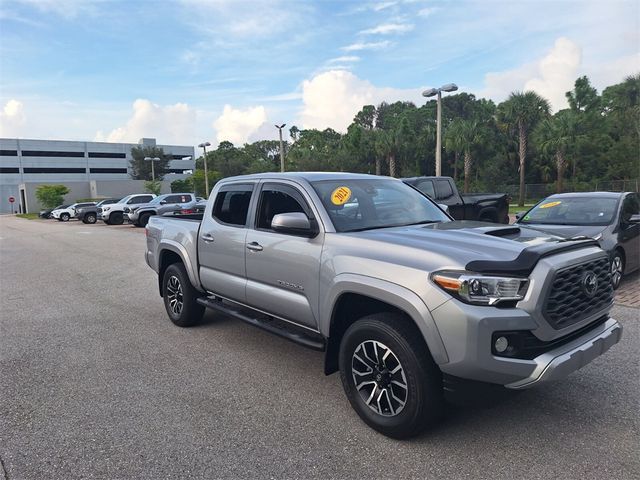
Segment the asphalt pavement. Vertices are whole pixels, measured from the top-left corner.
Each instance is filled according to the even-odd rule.
[[[210,311],[201,325],[186,330],[174,326],[166,318],[155,275],[144,262],[144,231],[127,226],[84,225],[78,222],[32,221],[2,216],[0,226],[0,479],[74,479],[78,478],[135,479],[196,478],[492,478],[631,479],[640,477],[640,396],[639,309],[616,306],[612,314],[625,326],[623,340],[606,354],[563,381],[512,395],[486,406],[451,407],[442,425],[418,438],[404,442],[385,438],[363,424],[347,402],[337,375],[323,376],[323,355]]]

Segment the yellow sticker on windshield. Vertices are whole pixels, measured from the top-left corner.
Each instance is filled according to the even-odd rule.
[[[333,191],[331,195],[331,202],[335,205],[342,205],[346,203],[350,198],[352,193],[350,189],[345,186],[341,186]]]
[[[561,201],[555,201],[547,203],[546,203],[540,206],[539,208],[542,209],[554,207],[562,203]]]

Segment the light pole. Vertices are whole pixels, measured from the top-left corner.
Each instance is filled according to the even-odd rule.
[[[155,175],[154,162],[162,160],[158,157],[145,157],[144,160],[147,161],[151,161],[152,169],[152,181],[155,182]]]
[[[284,124],[280,125],[275,125],[275,126],[279,131],[280,158],[281,164],[281,172],[285,172],[284,161],[284,147],[282,134],[282,130],[286,125],[287,124]]]
[[[452,92],[458,89],[457,85],[453,83],[448,83],[439,88],[432,88],[423,92],[422,95],[425,97],[431,97],[437,94],[437,127],[436,150],[436,169],[435,176],[441,176],[441,134],[442,136],[441,127],[441,92]]]
[[[208,171],[207,164],[207,156],[206,147],[211,145],[210,142],[206,141],[207,142],[203,142],[198,145],[199,147],[203,148],[204,152],[204,165],[205,185],[206,195],[205,195],[208,199],[209,193]]]

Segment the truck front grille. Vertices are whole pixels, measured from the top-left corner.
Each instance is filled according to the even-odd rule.
[[[613,302],[613,289],[612,285],[609,260],[605,257],[588,263],[568,267],[557,271],[551,285],[543,313],[546,319],[553,328],[559,330],[575,324],[601,310]],[[594,274],[597,279],[597,287],[594,292],[589,292],[589,287],[593,288],[593,283],[589,282]]]

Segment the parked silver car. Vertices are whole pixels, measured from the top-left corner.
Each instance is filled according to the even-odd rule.
[[[148,203],[144,204],[128,206],[124,208],[124,217],[136,226],[141,227],[146,226],[150,217],[154,215],[159,215],[193,209],[196,203],[196,196],[192,193],[172,193],[158,196]]]

